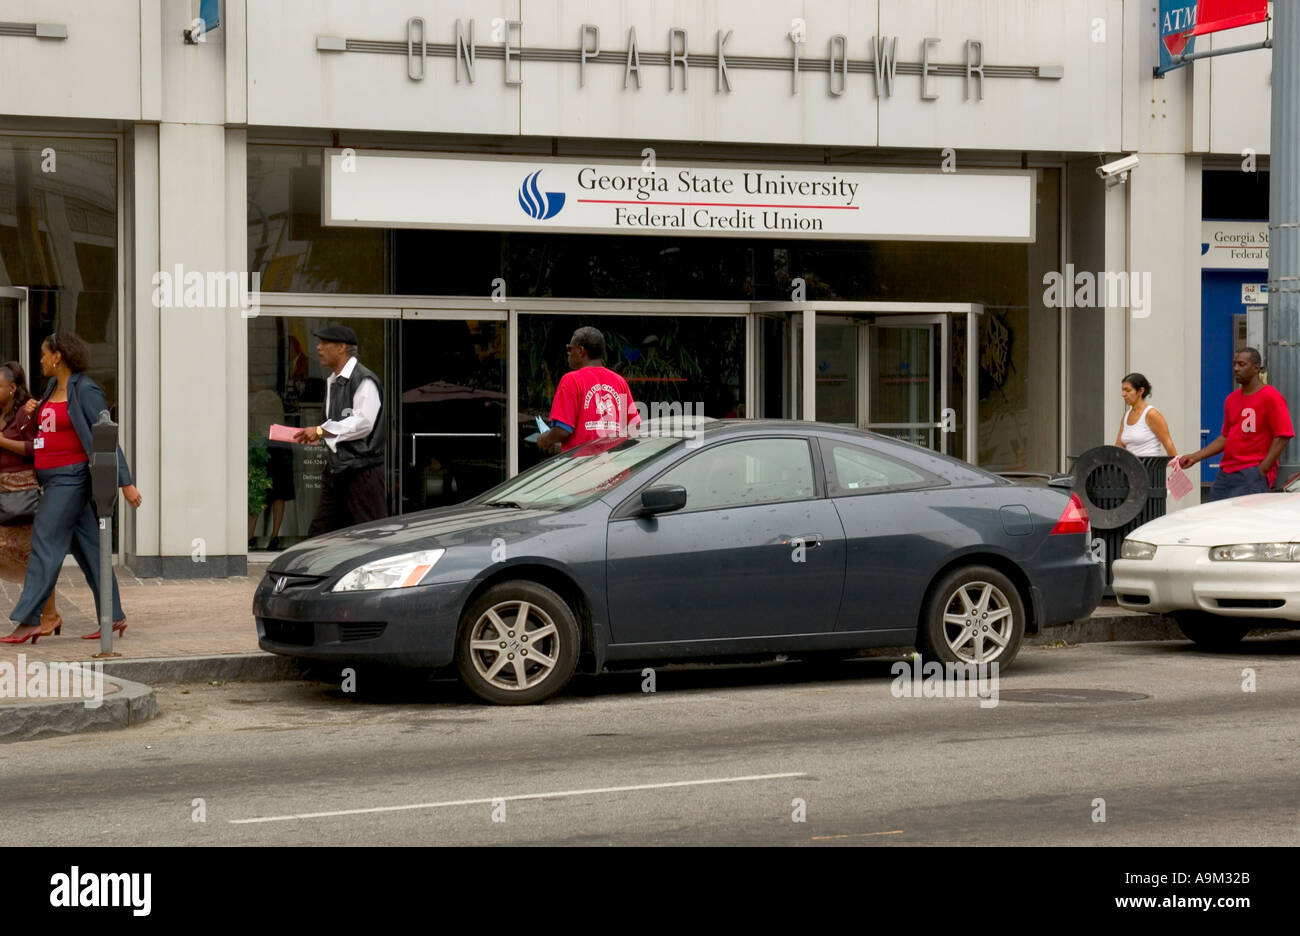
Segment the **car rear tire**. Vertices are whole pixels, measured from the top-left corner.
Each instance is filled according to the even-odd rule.
[[[1006,575],[988,566],[972,565],[953,570],[932,586],[924,606],[917,647],[923,657],[944,663],[965,664],[997,663],[1002,670],[1008,667],[1018,653],[1026,628],[1026,612],[1019,591]]]
[[[1252,628],[1249,624],[1243,624],[1238,621],[1204,612],[1180,612],[1174,615],[1177,624],[1184,635],[1202,649],[1212,651],[1229,650],[1237,646]]]
[[[474,602],[462,616],[457,641],[457,664],[461,679],[477,697],[496,704],[519,705],[541,702],[562,689],[568,682],[576,667],[580,649],[580,630],[572,610],[554,591],[538,583],[520,580],[495,584]]]

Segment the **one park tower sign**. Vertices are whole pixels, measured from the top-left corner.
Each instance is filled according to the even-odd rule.
[[[731,93],[734,72],[747,70],[786,71],[790,76],[790,94],[802,94],[807,78],[819,77],[828,95],[839,97],[851,89],[856,75],[870,78],[876,97],[892,98],[899,76],[913,76],[921,100],[938,100],[943,77],[961,80],[964,99],[983,100],[985,79],[1060,80],[1063,76],[1063,65],[998,65],[985,62],[982,40],[970,37],[961,41],[958,61],[941,62],[943,39],[935,37],[870,36],[865,42],[853,41],[844,33],[828,34],[816,40],[810,38],[805,21],[796,17],[784,39],[790,51],[784,56],[746,55],[732,47],[733,29],[719,29],[706,39],[711,52],[690,51],[691,35],[686,28],[668,28],[665,47],[643,46],[633,25],[612,49],[597,24],[581,24],[572,47],[541,47],[524,45],[522,21],[497,18],[489,24],[487,44],[478,41],[486,35],[474,19],[457,19],[446,43],[429,36],[422,16],[407,19],[405,39],[393,40],[317,36],[317,50],[322,53],[377,53],[405,55],[409,80],[424,81],[429,72],[428,58],[455,58],[454,81],[476,83],[488,68],[508,86],[523,85],[523,62],[575,63],[577,88],[586,87],[591,69],[600,69],[629,92],[641,91],[644,71],[666,69],[667,90],[687,93],[691,68],[712,71],[712,89],[718,93]],[[907,48],[915,49],[915,58],[903,60]]]

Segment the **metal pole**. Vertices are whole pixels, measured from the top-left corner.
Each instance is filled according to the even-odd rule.
[[[112,587],[111,516],[99,518],[99,532],[100,572],[98,585],[99,599],[99,622],[100,626],[101,654],[107,656],[112,655]]]
[[[1263,352],[1270,382],[1285,397],[1294,419],[1300,408],[1300,1],[1288,0],[1273,5],[1273,28],[1269,210],[1269,293]],[[1283,481],[1300,469],[1300,444],[1293,438],[1281,455],[1279,478]]]
[[[1242,45],[1221,49],[1217,49],[1193,53],[1184,53],[1174,54],[1169,57],[1172,64],[1183,64],[1198,60],[1241,52],[1272,48],[1272,40],[1267,39],[1261,42]]]

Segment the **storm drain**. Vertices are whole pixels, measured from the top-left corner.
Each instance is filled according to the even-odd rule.
[[[998,694],[1000,701],[1047,703],[1097,703],[1134,701],[1146,699],[1150,696],[1141,693],[1093,689],[1068,689],[1044,688],[1042,689],[1023,689],[1003,690]]]

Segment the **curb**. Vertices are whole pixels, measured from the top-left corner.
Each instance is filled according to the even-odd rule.
[[[1088,617],[1067,624],[1044,628],[1037,634],[1025,636],[1024,646],[1039,646],[1061,641],[1072,644],[1101,642],[1124,641],[1188,640],[1173,619],[1165,615],[1138,612]]]
[[[308,670],[307,664],[294,659],[264,652],[181,657],[168,657],[104,661],[105,674],[151,685],[188,682],[225,681],[261,681],[304,678]]]
[[[157,717],[158,708],[154,691],[150,686],[104,673],[104,682],[116,687],[117,691],[105,696],[99,708],[87,708],[81,699],[67,699],[32,705],[22,704],[0,705],[0,743],[22,741],[123,728]]]

